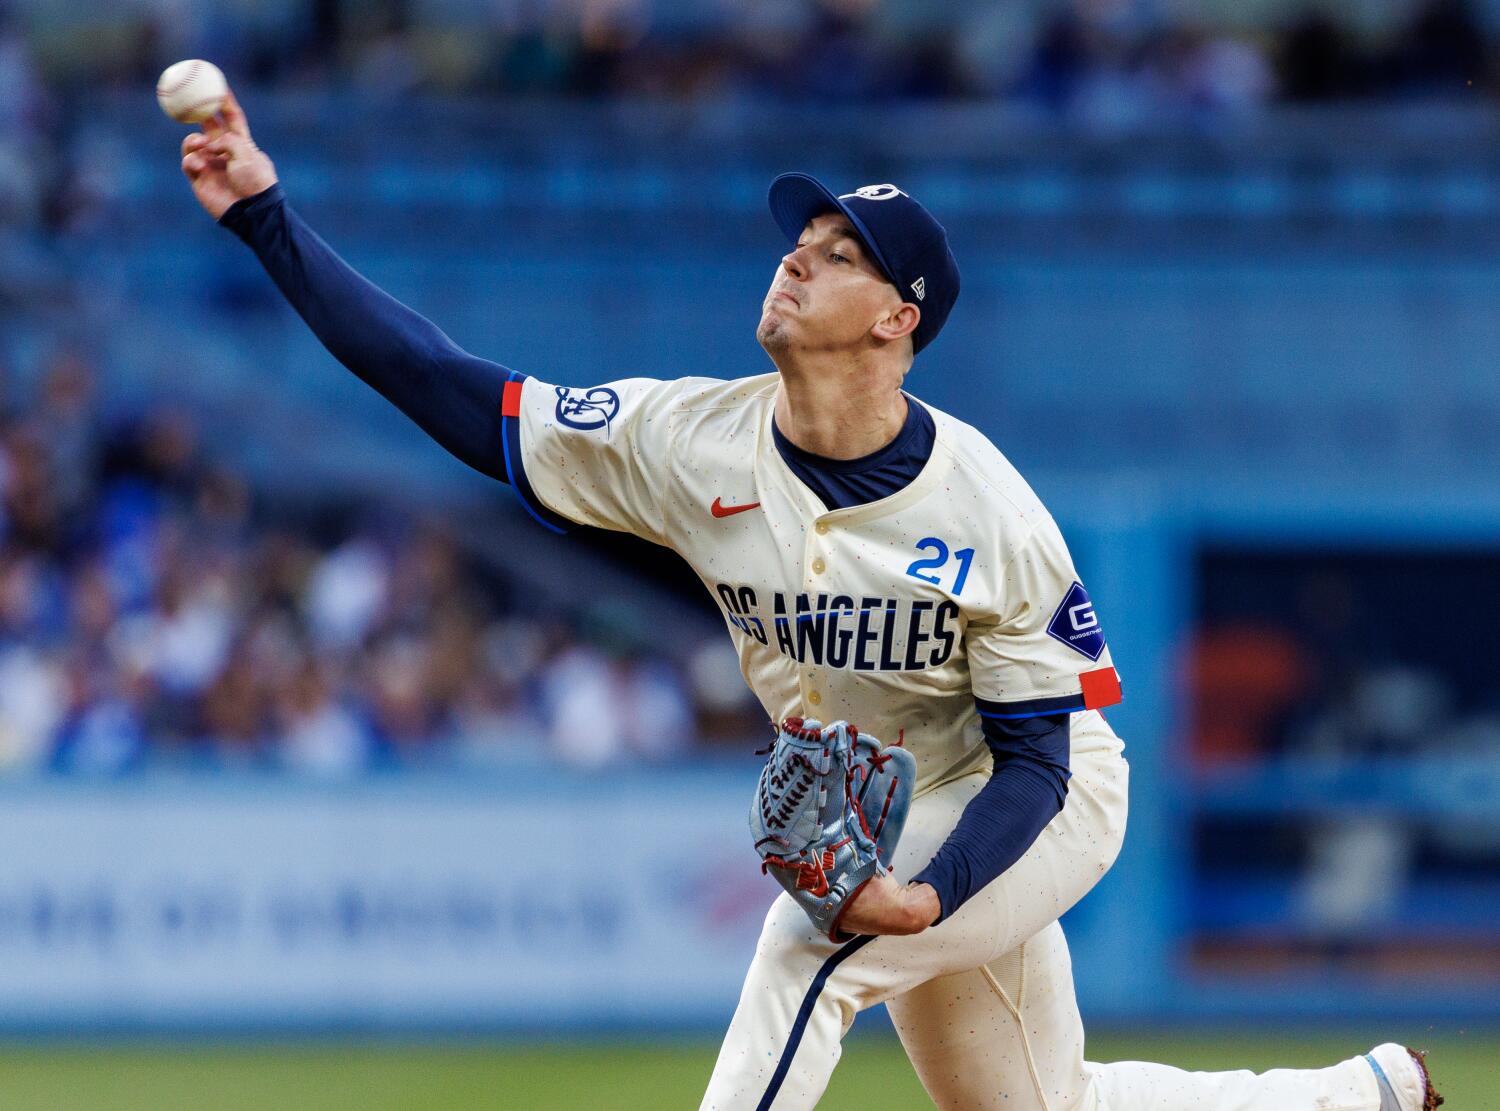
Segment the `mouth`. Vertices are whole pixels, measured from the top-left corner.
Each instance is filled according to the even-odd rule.
[[[773,297],[773,301],[783,298],[795,305],[800,307],[800,303],[790,294],[784,291],[777,291]]]

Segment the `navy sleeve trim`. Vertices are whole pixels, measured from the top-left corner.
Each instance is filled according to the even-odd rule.
[[[519,393],[522,383],[528,378],[525,374],[512,370],[506,382],[501,418],[506,476],[528,514],[541,526],[560,535],[572,530],[574,523],[548,509],[537,495],[526,474],[520,436]]]
[[[1087,708],[1084,693],[1040,699],[1000,702],[976,698],[975,703],[981,717],[998,720],[1019,720],[1056,714],[1080,712]]]

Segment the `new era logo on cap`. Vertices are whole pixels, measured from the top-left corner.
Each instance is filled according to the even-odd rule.
[[[908,289],[920,304],[921,318],[912,336],[914,352],[920,352],[941,330],[959,293],[959,271],[948,244],[946,230],[925,208],[894,184],[867,185],[839,197],[811,176],[797,172],[778,176],[770,187],[769,202],[773,217],[790,242],[795,245],[810,219],[836,210],[846,216],[886,278],[905,296]]]

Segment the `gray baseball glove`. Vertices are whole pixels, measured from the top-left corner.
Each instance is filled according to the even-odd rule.
[[[906,749],[882,743],[842,720],[823,727],[817,720],[794,718],[784,721],[763,769],[750,810],[750,828],[763,865],[804,909],[818,929],[837,942],[848,938],[837,927],[841,911],[867,881],[886,872],[905,823],[916,776],[915,759]]]

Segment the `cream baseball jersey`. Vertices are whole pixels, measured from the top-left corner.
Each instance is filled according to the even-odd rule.
[[[748,683],[773,721],[794,715],[847,719],[886,741],[902,739],[919,761],[918,793],[991,764],[979,716],[1013,719],[1101,708],[1119,701],[1120,688],[1097,616],[1052,518],[1005,457],[977,430],[933,409],[936,438],[928,463],[908,486],[881,500],[832,512],[786,467],[771,433],[778,374],[741,379],[624,380],[590,388],[557,387],[513,373],[503,400],[508,477],[534,517],[553,530],[575,523],[633,533],[679,552],[698,574],[725,615]]]

